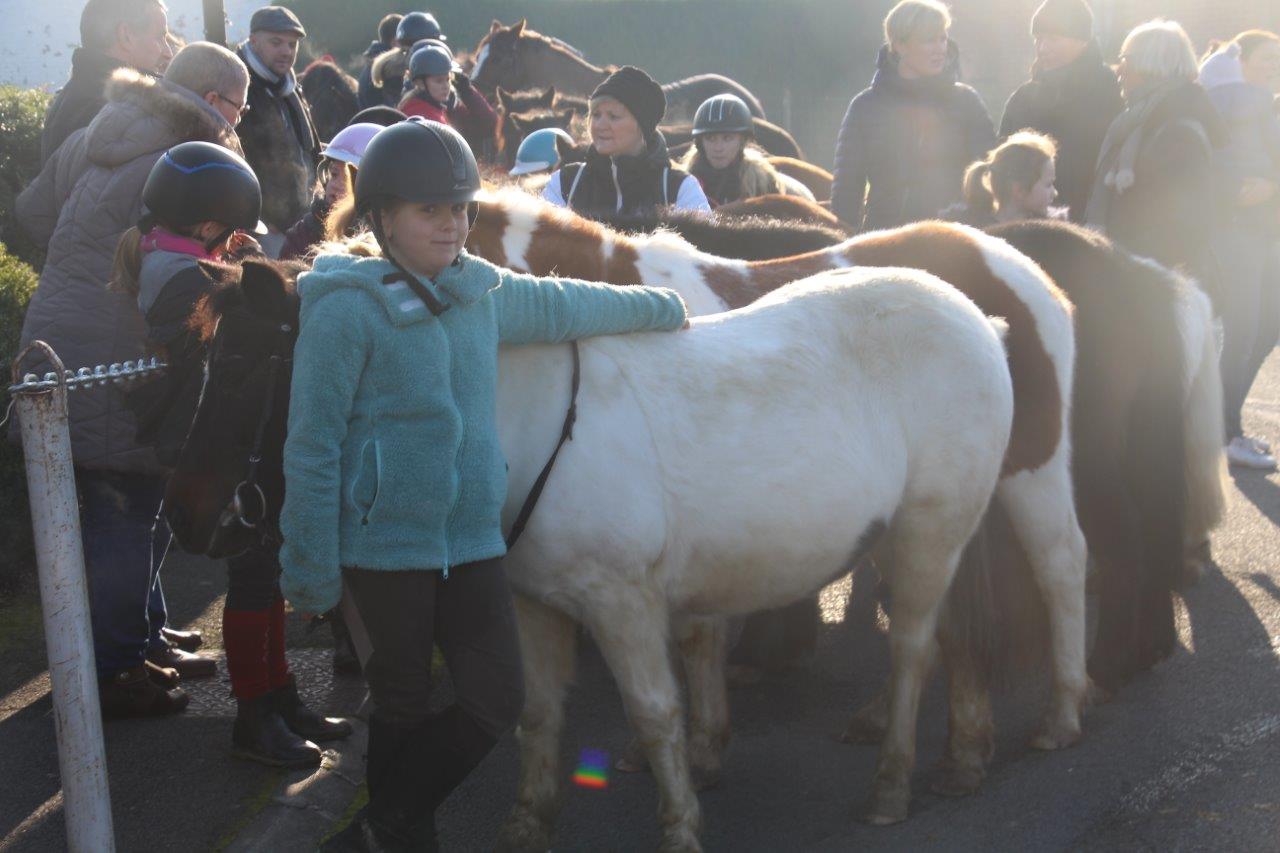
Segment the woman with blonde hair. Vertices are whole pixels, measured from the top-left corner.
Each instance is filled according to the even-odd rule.
[[[1203,88],[1196,81],[1198,68],[1190,40],[1181,25],[1173,21],[1153,20],[1131,30],[1122,45],[1118,73],[1126,108],[1113,122],[1103,143],[1085,221],[1135,253],[1153,258],[1169,267],[1182,267],[1204,278],[1206,285],[1212,286],[1208,243],[1215,223],[1213,153],[1224,137],[1220,118]]]
[[[997,139],[987,108],[975,90],[959,81],[959,50],[947,35],[952,21],[946,6],[936,0],[903,0],[890,11],[884,22],[885,38],[872,84],[851,101],[837,140],[831,206],[837,217],[861,230],[886,228],[936,216],[940,210],[958,201],[964,169],[993,147]]]
[[[980,227],[998,223],[1037,218],[1065,218],[1065,210],[1050,207],[1057,197],[1055,163],[1057,149],[1053,138],[1028,130],[1016,133],[966,170],[963,185],[964,202],[945,211],[943,216]]]
[[[700,105],[695,115],[692,132],[694,143],[681,162],[681,167],[698,180],[712,207],[769,194],[800,195],[813,202],[813,195],[808,189],[778,173],[754,144],[754,126],[750,109],[742,99],[732,94],[721,94],[709,98]]]

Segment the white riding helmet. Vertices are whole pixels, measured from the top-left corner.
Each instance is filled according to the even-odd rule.
[[[339,131],[328,144],[322,147],[322,156],[349,164],[358,169],[368,143],[384,127],[371,123],[356,123],[348,126]]]

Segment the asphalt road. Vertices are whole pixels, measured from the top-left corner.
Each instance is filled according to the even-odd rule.
[[[1027,747],[1046,687],[1040,676],[1016,686],[996,700],[997,755],[981,792],[964,800],[948,800],[927,791],[931,766],[942,754],[946,728],[940,685],[931,687],[921,713],[916,793],[909,822],[888,829],[865,826],[854,818],[869,792],[876,749],[836,742],[851,709],[874,693],[885,674],[883,641],[842,621],[840,606],[831,607],[814,662],[763,684],[732,691],[734,733],[721,786],[701,795],[707,850],[848,850],[1280,850],[1280,476],[1245,473],[1234,477],[1228,519],[1213,541],[1217,567],[1187,593],[1179,614],[1183,650],[1085,717],[1085,740],[1071,749],[1045,755]],[[108,749],[119,850],[212,850],[232,838],[283,777],[226,757],[230,710],[223,682],[195,684],[193,709],[177,719],[109,724]],[[49,701],[37,672],[13,656],[0,659],[0,850],[59,850],[64,846]],[[649,776],[612,774],[603,792],[566,785],[556,850],[652,850],[658,842],[655,789]],[[445,850],[489,849],[513,798],[516,769],[515,739],[508,738],[444,807],[439,828]],[[618,753],[628,742],[620,701],[605,666],[587,644],[570,698],[563,763],[566,781],[584,747]],[[178,559],[165,572],[176,623],[204,625],[215,644],[222,569],[202,561]],[[1272,356],[1254,389],[1246,413],[1246,428],[1280,446],[1280,357]],[[322,650],[305,648],[294,657],[309,677],[308,695],[334,712],[353,709],[359,686],[330,678]],[[297,644],[318,646],[322,642],[295,629]]]

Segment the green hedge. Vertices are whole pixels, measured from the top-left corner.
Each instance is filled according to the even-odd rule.
[[[771,119],[786,123],[811,160],[829,167],[839,125],[851,97],[870,81],[881,36],[881,21],[893,0],[609,0],[433,0],[428,6],[442,24],[455,50],[472,50],[495,18],[509,24],[526,17],[532,29],[561,38],[578,48],[595,64],[636,64],[665,82],[701,73],[722,73],[739,81],[759,97]],[[372,0],[353,6],[349,0],[285,0],[299,15],[308,30],[310,51],[328,53],[354,66],[374,35],[380,17],[388,12],[425,8],[422,4]]]
[[[33,575],[35,565],[23,459],[21,448],[9,442],[0,430],[0,556],[0,589],[10,590]],[[30,266],[8,252],[4,244],[0,242],[0,359],[3,363],[6,386],[9,375],[8,367],[17,352],[24,314],[37,282],[37,276]],[[9,400],[1,397],[0,407],[7,409]]]
[[[7,251],[38,269],[43,265],[43,249],[30,242],[17,225],[14,204],[15,197],[37,176],[40,166],[40,139],[45,113],[52,96],[40,89],[22,89],[12,86],[0,86],[0,242],[7,246]]]

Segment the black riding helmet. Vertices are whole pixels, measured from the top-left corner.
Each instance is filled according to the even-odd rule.
[[[443,75],[448,75],[460,69],[444,44],[429,42],[424,46],[416,49],[411,56],[409,66],[409,76],[413,81],[423,77]]]
[[[419,280],[394,259],[386,246],[381,217],[383,207],[390,201],[396,200],[418,204],[468,204],[468,221],[474,224],[479,209],[474,199],[481,187],[477,163],[468,143],[456,130],[444,124],[415,116],[379,131],[367,145],[355,183],[355,200],[358,213],[367,216],[385,258],[392,263],[433,313],[438,314],[447,308],[422,288]]]
[[[407,47],[422,39],[434,39],[442,41],[447,41],[441,30],[440,26],[432,14],[419,11],[415,11],[405,15],[398,24],[396,34],[396,42],[403,47]]]
[[[739,132],[754,137],[754,126],[750,110],[745,102],[736,95],[726,93],[714,96],[704,101],[696,111],[692,133],[694,137],[709,133],[726,133]]]
[[[268,230],[259,220],[262,201],[260,185],[256,175],[244,159],[232,151],[211,143],[194,141],[180,144],[168,150],[153,166],[143,188],[142,199],[145,209],[140,227],[145,231],[158,224],[187,228],[209,220],[223,223],[232,228],[264,235]]]

